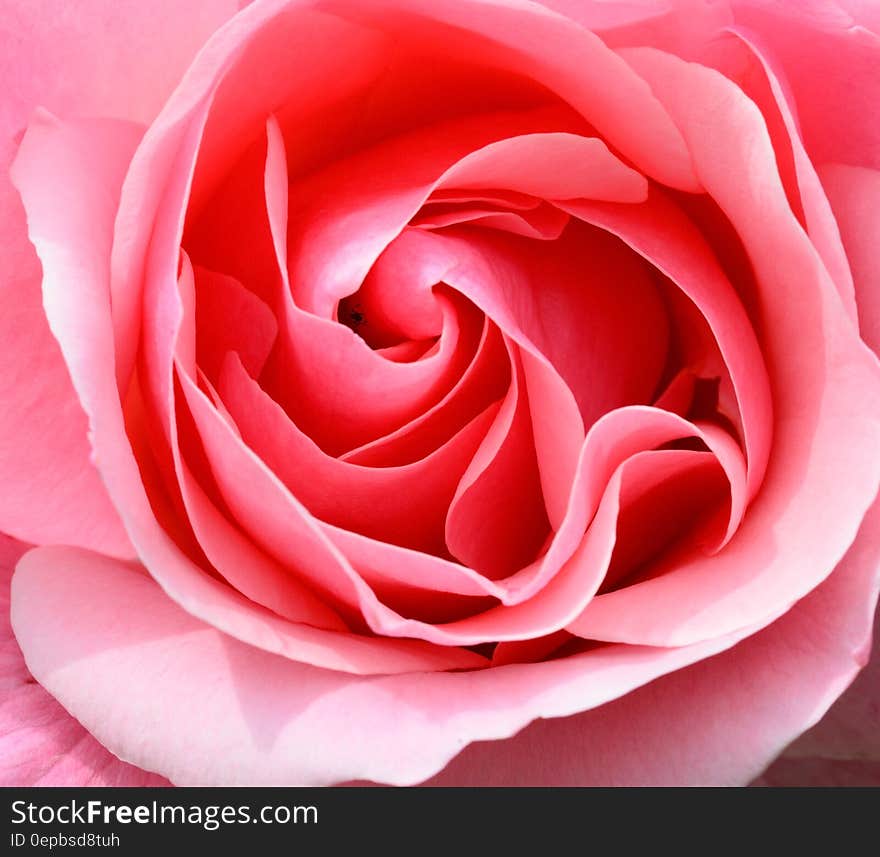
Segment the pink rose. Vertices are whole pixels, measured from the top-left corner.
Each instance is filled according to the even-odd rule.
[[[3,313],[0,317],[0,517],[12,612],[4,648],[3,781],[20,783],[329,784],[350,781],[455,784],[732,784],[749,782],[829,708],[868,660],[880,554],[880,398],[877,204],[880,200],[880,15],[869,3],[545,0],[259,0],[237,12],[226,2],[4,3],[2,150]],[[860,735],[871,703],[862,692],[839,716],[853,728],[805,736],[801,757],[874,752]]]

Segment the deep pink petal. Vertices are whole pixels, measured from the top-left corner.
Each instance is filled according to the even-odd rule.
[[[269,120],[265,180],[268,221],[279,268],[276,311],[283,320],[281,339],[274,360],[267,371],[266,386],[275,399],[291,416],[301,430],[332,455],[352,450],[400,428],[442,399],[455,384],[473,358],[481,336],[483,321],[471,307],[430,296],[427,301],[438,321],[439,347],[417,362],[399,363],[388,360],[345,326],[302,309],[293,299],[290,283],[297,282],[300,298],[312,285],[308,271],[310,263],[325,262],[322,251],[331,252],[332,263],[316,272],[322,279],[343,277],[353,266],[366,265],[358,274],[363,277],[374,257],[368,248],[364,257],[354,245],[366,245],[378,254],[398,226],[385,233],[397,212],[393,206],[367,225],[353,222],[363,211],[348,212],[337,199],[331,210],[322,195],[319,220],[325,228],[311,224],[306,251],[294,250],[292,275],[288,275],[288,225],[286,157],[278,125]],[[429,289],[439,280],[418,270],[408,284],[414,295]],[[307,219],[308,203],[297,188],[297,216]],[[360,190],[362,183],[346,170],[345,181]],[[417,185],[408,192],[411,198],[425,191]],[[369,295],[364,296],[374,326],[377,322],[369,308]],[[327,217],[330,211],[339,219]]]
[[[248,374],[255,378],[260,374],[274,342],[277,331],[277,324],[271,310],[254,295],[234,279],[202,268],[197,268],[195,274],[195,303],[197,358],[200,368],[212,379],[217,379],[226,354],[231,351],[237,354]]]
[[[527,398],[515,346],[508,344],[511,351],[510,361],[514,366],[513,381],[496,417],[461,477],[445,513],[445,542],[452,554],[464,564],[480,571],[492,579],[501,578],[529,564],[546,541],[550,530],[542,495]]]
[[[654,191],[644,204],[637,206],[619,206],[588,202],[566,203],[565,208],[575,215],[618,236],[674,282],[699,310],[706,320],[730,375],[732,403],[724,401],[726,389],[721,389],[719,405],[727,418],[740,428],[749,463],[749,496],[754,496],[761,484],[767,464],[772,437],[772,406],[770,390],[761,352],[750,321],[733,287],[694,224],[659,191]]]
[[[693,191],[700,188],[692,172],[685,146],[668,116],[637,77],[633,77],[615,61],[614,55],[595,34],[572,24],[571,20],[532,3],[510,2],[490,6],[457,0],[439,5],[428,0],[383,0],[346,11],[353,19],[382,24],[393,33],[402,30],[421,35],[437,22],[447,26],[442,30],[446,55],[479,56],[481,63],[498,65],[537,80],[580,112],[610,144],[624,153],[643,172],[672,186]],[[416,13],[411,17],[398,14],[402,11]],[[431,24],[419,22],[417,15]]]
[[[453,387],[441,400],[401,428],[391,433],[340,456],[341,460],[365,465],[382,466],[397,466],[419,460],[440,446],[493,402],[498,401],[503,397],[509,381],[510,368],[500,333],[494,324],[486,323],[474,358]]]
[[[280,407],[249,377],[239,361],[232,357],[226,362],[218,390],[244,440],[310,512],[323,521],[378,539],[441,555],[445,553],[443,526],[445,512],[496,408],[485,416],[481,415],[435,451],[421,460],[398,467],[368,467],[343,461],[326,454],[290,420]]]

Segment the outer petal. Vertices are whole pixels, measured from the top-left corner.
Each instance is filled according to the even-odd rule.
[[[850,552],[829,579],[768,628],[723,653],[661,679],[603,707],[571,718],[536,722],[509,741],[474,744],[426,785],[554,785],[577,786],[642,785],[745,785],[775,757],[788,740],[816,722],[863,666],[870,644],[871,619],[880,583],[880,504],[875,504]],[[866,763],[822,780],[814,764],[771,769],[768,784],[870,784],[871,770]]]
[[[29,674],[9,623],[9,585],[15,563],[28,546],[0,534],[0,691],[0,785],[136,786],[168,784],[164,779],[123,763],[103,747],[40,686]]]
[[[537,717],[563,716],[606,703],[659,676],[727,648],[740,637],[730,637],[679,649],[656,650],[629,646],[609,646],[549,663],[511,665],[487,670],[364,677],[318,669],[246,645],[197,620],[170,600],[140,567],[72,548],[46,547],[31,551],[18,565],[13,583],[12,624],[31,671],[106,747],[134,764],[161,772],[177,784],[327,784],[358,778],[401,785],[417,783],[436,773],[470,741],[508,737]],[[764,764],[762,755],[751,774]]]
[[[0,17],[3,21],[3,48],[0,52],[0,75],[4,81],[4,107],[11,106],[19,130],[37,103],[57,112],[110,116],[148,123],[157,114],[193,57],[213,31],[238,10],[235,0],[204,0],[182,4],[176,0],[153,0],[149,5],[133,0],[77,0],[76,4],[57,0],[31,0],[27,3],[1,0]]]
[[[877,215],[880,204],[880,171],[838,164],[827,164],[819,172],[837,221],[852,270],[855,284],[860,331],[863,339],[876,353],[880,354],[880,248],[880,220]]]
[[[880,677],[880,612],[875,616],[873,653],[868,664],[849,688],[815,727],[803,735],[786,750],[784,759],[812,760],[817,764],[810,776],[820,778],[823,774],[817,762],[826,761],[824,776],[832,777],[831,763],[835,761],[874,763],[880,773]],[[861,536],[849,553],[846,561],[880,569],[880,501],[877,501],[863,523]]]
[[[131,2],[109,4],[93,0],[67,4],[53,0],[37,0],[25,4],[4,0],[0,5],[0,78],[5,82],[0,116],[0,253],[4,261],[4,274],[0,282],[0,401],[0,480],[5,487],[0,498],[0,528],[28,541],[78,544],[122,556],[131,555],[131,548],[89,457],[85,420],[57,346],[49,331],[40,302],[40,266],[27,239],[24,212],[7,175],[19,134],[37,103],[65,113],[104,114],[146,121],[155,116],[183,69],[205,38],[236,9],[233,0],[213,0],[184,4],[169,0],[146,4]]]
[[[774,0],[732,0],[736,22],[760,34],[775,58],[781,62],[790,84],[806,149],[815,162],[838,161],[880,169],[880,124],[876,120],[876,106],[880,92],[880,36],[860,23],[870,21],[854,3],[851,13],[837,4],[815,0],[781,3]]]
[[[48,327],[27,281],[20,283],[21,298],[7,302],[12,307],[24,307],[3,315],[2,325],[12,324],[0,350],[4,364],[4,406],[0,434],[0,459],[6,479],[1,506],[6,530],[29,538],[89,546],[117,556],[132,556],[124,531],[89,458],[86,421]],[[34,118],[11,171],[12,182],[24,193],[30,206],[30,237],[63,248],[42,258],[44,278],[71,276],[83,278],[109,254],[109,243],[93,223],[113,218],[120,183],[143,129],[134,123],[109,120],[102,127],[105,139],[98,146],[85,125],[69,125],[55,137],[57,162],[88,176],[95,186],[88,196],[79,193],[80,187],[63,188],[44,171],[46,141],[61,127],[52,115],[41,110]],[[79,202],[78,228],[62,237],[67,213]],[[68,287],[63,300],[76,303],[78,296]],[[39,226],[34,226],[34,216],[44,216]],[[9,418],[20,422],[8,425]]]

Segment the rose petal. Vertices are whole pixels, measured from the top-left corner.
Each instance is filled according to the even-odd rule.
[[[264,366],[275,339],[277,326],[274,316],[266,305],[234,279],[202,268],[197,268],[195,272],[195,328],[197,332],[197,357],[199,365],[209,378],[217,380],[225,355],[231,351],[236,353],[250,376],[257,377]]]
[[[559,132],[521,135],[491,143],[459,161],[445,173],[438,187],[453,190],[497,188],[547,199],[585,198],[618,202],[640,202],[647,196],[648,185],[644,176],[627,166],[610,152],[606,144],[597,138]]]
[[[45,318],[40,299],[40,270],[27,239],[22,208],[5,178],[0,186],[0,218],[6,271],[1,287],[6,308],[0,319],[0,400],[0,476],[5,487],[0,500],[0,525],[5,531],[32,542],[59,542],[93,548],[121,558],[133,556],[131,545],[90,458],[86,419],[72,389],[69,376]],[[65,125],[63,150],[58,156],[86,170],[94,168],[102,189],[88,201],[97,207],[110,208],[142,128],[131,123],[107,123],[100,127],[118,129],[118,137],[100,150],[91,150],[87,124]],[[12,169],[12,182],[47,214],[59,204],[58,187],[47,181],[42,162],[49,144],[47,138],[62,128],[45,110],[36,113]],[[87,223],[92,215],[86,204],[78,239],[92,245]],[[5,168],[7,156],[5,139],[0,160]],[[99,257],[101,245],[88,250]],[[42,227],[49,234],[57,229],[54,225]]]
[[[499,331],[495,325],[486,322],[475,357],[453,387],[441,400],[401,428],[376,440],[341,455],[340,460],[363,465],[380,466],[397,466],[415,461],[427,455],[460,430],[493,402],[502,398],[509,384],[510,366]]]
[[[287,267],[287,187],[284,148],[277,124],[270,121],[267,128],[266,195],[268,219],[280,273],[275,310],[282,319],[282,337],[265,379],[266,388],[308,436],[331,454],[343,453],[400,428],[421,412],[437,403],[450,389],[472,359],[481,335],[482,321],[470,308],[446,302],[439,307],[443,321],[437,351],[416,363],[395,363],[385,359],[345,326],[302,309],[293,301]],[[429,276],[410,285],[417,292],[438,282]],[[340,222],[348,220],[352,231],[344,233],[368,241],[348,218],[341,217]],[[344,260],[356,259],[346,247],[336,247]],[[307,282],[301,273],[294,271],[293,282]],[[353,398],[359,403],[357,408],[350,407]],[[313,236],[314,243],[321,247],[320,239]]]
[[[234,355],[229,356],[220,380],[219,391],[243,439],[312,514],[323,521],[378,539],[441,555],[446,552],[443,540],[443,523],[446,510],[495,410],[477,418],[434,452],[419,461],[398,467],[366,467],[339,460],[326,454],[290,420],[280,407],[268,397],[248,375]]]
[[[813,2],[783,5],[765,0],[733,0],[732,6],[737,24],[761,34],[766,45],[785,70],[797,108],[801,131],[806,149],[814,163],[847,162],[880,169],[880,130],[870,118],[878,97],[878,82],[880,78],[880,36],[861,26],[836,4]]]
[[[342,7],[352,19],[371,21],[391,30],[404,29],[414,36],[419,32],[418,19],[441,23],[445,53],[450,56],[480,57],[480,62],[514,70],[538,81],[573,106],[616,148],[637,165],[639,170],[669,185],[692,191],[699,190],[681,139],[665,112],[638,80],[616,62],[614,55],[596,35],[574,24],[570,20],[536,4],[512,0],[491,6],[491,15],[482,4],[451,0],[439,5],[428,0],[382,0],[365,7]],[[338,0],[328,4],[328,8],[341,9]],[[421,29],[430,31],[430,25],[421,24]]]
[[[462,475],[445,512],[445,543],[452,554],[464,564],[485,574],[491,579],[501,578],[529,564],[549,536],[550,529],[542,497],[529,409],[515,347],[508,343],[514,368],[512,383],[496,417]]]
[[[561,235],[569,220],[568,214],[546,203],[529,210],[525,211],[498,211],[488,208],[471,208],[457,207],[453,210],[433,213],[423,212],[411,221],[411,224],[430,229],[465,223],[497,229],[540,240],[555,240]]]
[[[772,408],[770,391],[760,349],[749,320],[733,288],[694,225],[661,192],[654,190],[644,204],[637,206],[619,206],[588,202],[565,203],[564,207],[573,214],[618,236],[670,278],[695,305],[706,319],[730,375],[737,412],[725,414],[736,426],[740,424],[749,464],[749,496],[754,496],[761,484],[769,455],[772,433]]]
[[[856,304],[852,277],[833,213],[824,192],[815,168],[804,147],[797,124],[794,99],[791,95],[783,68],[773,59],[772,53],[762,49],[763,41],[758,35],[742,27],[730,27],[730,31],[735,33],[753,52],[762,65],[776,108],[781,116],[783,127],[793,158],[795,192],[803,208],[806,228],[842,297],[849,313],[856,318]],[[765,116],[773,109],[758,101]],[[773,138],[773,125],[768,117],[768,127]],[[778,153],[781,147],[774,138],[774,147]],[[784,159],[778,155],[781,168]]]
[[[711,193],[734,222],[748,249],[759,280],[762,322],[773,334],[762,343],[774,393],[775,419],[774,452],[764,484],[737,535],[719,555],[686,563],[675,571],[606,596],[592,605],[597,632],[618,634],[632,616],[651,617],[651,627],[631,627],[636,640],[657,645],[679,645],[761,620],[761,614],[779,612],[824,579],[851,543],[857,525],[877,491],[880,460],[870,452],[880,444],[880,373],[875,359],[856,337],[833,285],[789,209],[777,177],[767,170],[773,159],[760,117],[734,86],[716,73],[645,48],[625,52],[676,116],[692,148],[695,164]],[[700,117],[709,104],[718,121],[708,125]]]
[[[612,646],[555,662],[478,671],[361,678],[304,666],[235,641],[181,610],[145,575],[128,565],[71,548],[42,548],[31,552],[19,565],[13,583],[13,626],[32,673],[112,751],[179,784],[323,784],[359,779],[410,785],[434,774],[470,741],[510,736],[533,718],[566,715],[607,702],[662,674],[732,645],[731,637],[688,648],[659,650]],[[137,604],[137,610],[120,610],[120,604]]]
[[[834,704],[822,720],[787,748],[784,755],[789,759],[804,759],[847,760],[880,763],[880,732],[877,728],[880,704],[880,610],[875,615],[872,653],[867,645],[860,655],[860,661],[867,664],[848,689]],[[870,568],[880,562],[880,500],[877,500],[865,519],[859,537],[847,555],[845,562]]]
[[[117,151],[127,126],[115,122],[62,124],[48,119],[34,126],[34,139],[39,141],[40,182],[21,182],[21,191],[29,219],[29,230],[44,267],[44,303],[84,409],[89,417],[98,468],[139,555],[168,592],[180,600],[192,615],[203,617],[249,643],[294,657],[317,658],[342,669],[371,669],[381,662],[383,671],[481,666],[486,660],[467,651],[440,650],[417,641],[382,641],[336,635],[285,621],[246,599],[193,564],[158,523],[149,502],[126,433],[114,369],[113,332],[109,302],[107,253],[113,226],[112,193],[107,192],[104,169],[113,165],[106,153]],[[300,556],[321,564],[342,561],[306,523],[310,547]],[[167,306],[152,306],[157,313],[169,311],[180,298],[175,294]],[[70,134],[88,139],[88,145],[69,146]],[[53,203],[61,195],[68,203],[62,208]],[[387,665],[376,657],[381,654],[389,659]],[[52,187],[51,199],[46,197],[46,187]],[[45,182],[51,168],[53,181]],[[80,236],[87,229],[89,241]]]
[[[770,626],[723,653],[669,675],[593,711],[563,719],[536,722],[510,740],[472,745],[425,785],[456,786],[646,786],[745,785],[779,754],[788,741],[818,721],[864,663],[878,586],[876,514],[866,520],[853,549],[825,582]],[[789,762],[777,776],[771,767],[769,785],[875,784],[876,768],[870,764],[850,774],[815,776]]]
[[[554,105],[530,110],[483,112],[432,124],[389,139],[340,161],[294,185],[291,196],[296,202],[287,228],[290,240],[290,274],[297,306],[329,318],[336,301],[354,292],[382,252],[429,198],[434,189],[448,187],[457,165],[474,161],[485,170],[487,161],[497,166],[499,180],[517,180],[511,173],[509,147],[486,148],[503,139],[559,128],[582,131],[582,125],[563,107]],[[587,177],[597,175],[599,164],[617,164],[610,185],[628,198],[643,179],[612,156],[604,146],[595,147],[585,142],[580,148],[586,149],[590,159],[584,170]],[[538,187],[543,183],[555,190],[551,171],[537,174],[531,185]],[[501,183],[499,190],[518,190]]]
[[[379,58],[376,53],[377,37],[333,17],[281,0],[272,0],[247,6],[209,39],[156,120],[152,123],[132,163],[122,191],[113,244],[111,282],[117,370],[120,382],[129,379],[137,342],[131,333],[138,328],[142,282],[154,277],[168,281],[176,267],[188,200],[193,186],[197,158],[208,165],[205,170],[223,172],[247,148],[241,137],[247,137],[256,119],[270,114],[280,97],[277,77],[264,75],[269,56],[279,61],[296,57],[301,63],[300,72],[285,76],[291,87],[286,100],[305,110],[319,98],[332,98],[334,92],[341,96],[374,76]],[[246,92],[217,90],[232,67],[239,69],[237,81]],[[222,128],[206,127],[215,98],[219,102],[213,111]],[[156,176],[168,177],[168,181],[156,181]]]
[[[880,241],[880,228],[876,214],[880,193],[880,171],[837,164],[828,164],[820,167],[820,176],[833,208],[853,273],[855,283],[859,323],[862,338],[876,353],[880,355],[880,290],[877,286],[878,278],[877,246]]]
[[[0,783],[4,786],[129,786],[168,785],[166,780],[122,762],[103,747],[34,680],[28,671],[10,625],[10,583],[15,565],[28,546],[0,534],[0,687],[2,691],[0,711]]]

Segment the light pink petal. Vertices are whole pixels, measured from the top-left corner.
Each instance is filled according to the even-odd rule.
[[[851,16],[853,23],[873,31],[875,34],[880,35],[880,11],[872,0],[838,0],[839,5]]]
[[[663,678],[590,712],[563,719],[537,722],[509,740],[472,745],[425,785],[460,786],[644,786],[745,785],[761,772],[791,740],[820,719],[865,662],[878,583],[876,514],[867,518],[855,545],[830,578],[773,624],[725,652]],[[876,785],[877,762],[850,763],[836,775],[823,763],[786,760],[769,769],[766,785]]]
[[[875,615],[873,634],[873,651],[867,647],[861,653],[861,661],[867,663],[850,687],[834,704],[821,721],[787,748],[784,755],[789,759],[825,759],[829,764],[836,760],[880,764],[880,643],[880,610]],[[844,562],[870,567],[880,567],[880,501],[876,501],[863,523],[859,537]]]
[[[542,4],[568,17],[600,35],[604,41],[612,47],[650,45],[671,51],[688,59],[701,59],[710,38],[733,20],[728,3],[698,2],[691,0],[617,0],[610,2],[603,0],[541,0]]]
[[[0,704],[0,749],[2,756],[0,767],[0,786],[55,786],[138,787],[171,785],[165,778],[124,762],[106,749],[42,687],[30,679],[26,683],[11,691]]]
[[[10,625],[10,582],[15,565],[28,546],[0,534],[0,783],[4,786],[128,786],[168,785],[164,779],[124,763],[103,747],[36,682],[29,673]]]
[[[863,339],[876,353],[880,354],[880,262],[877,255],[880,244],[880,218],[876,215],[880,204],[880,171],[838,164],[828,164],[820,167],[820,176],[832,206],[852,270],[855,283],[860,333]]]
[[[238,10],[236,0],[207,0],[182,6],[175,0],[157,0],[147,7],[133,0],[121,0],[109,7],[103,0],[82,0],[74,6],[60,6],[52,0],[35,0],[26,4],[3,0],[1,13],[6,35],[0,65],[0,75],[6,83],[6,105],[12,108],[15,126],[3,130],[4,139],[24,127],[31,112],[38,105],[64,115],[100,115],[146,123],[153,119],[206,39]],[[101,50],[95,50],[95,38],[99,38]]]
[[[762,42],[785,71],[794,101],[805,147],[814,163],[843,162],[880,169],[880,129],[874,118],[874,107],[880,93],[880,36],[862,26],[840,6],[812,0],[803,3],[782,4],[767,0],[734,0],[731,4],[737,24],[762,35]]]
[[[57,345],[48,327],[39,296],[40,265],[31,259],[32,249],[28,244],[16,250],[5,246],[6,239],[13,240],[14,232],[0,225],[5,270],[0,287],[0,299],[4,308],[0,316],[0,461],[0,528],[31,543],[63,543],[85,547],[123,558],[134,555],[127,537],[90,458],[86,418],[76,398]]]
[[[802,206],[805,226],[831,277],[838,289],[850,314],[856,318],[856,307],[852,277],[836,223],[815,167],[804,147],[797,124],[796,105],[787,82],[785,70],[774,60],[772,53],[763,49],[764,41],[761,36],[742,27],[730,27],[731,31],[744,41],[760,62],[769,85],[773,103],[782,120],[782,129],[776,129],[774,108],[760,98],[756,100],[765,116],[777,156],[787,193],[796,195],[796,202]],[[789,179],[784,149],[786,145],[790,148],[794,175]]]
[[[497,188],[547,199],[585,198],[619,202],[639,202],[647,196],[648,185],[644,176],[627,166],[610,152],[606,144],[597,138],[568,133],[539,133],[510,138],[489,144],[458,162],[445,173],[438,187],[455,190]]]
[[[328,538],[346,557],[359,574],[376,590],[391,589],[395,586],[422,589],[421,600],[428,601],[442,592],[478,598],[489,596],[501,599],[506,593],[504,587],[490,580],[474,570],[459,563],[374,539],[324,523],[321,528]]]
[[[4,487],[0,501],[0,525],[5,531],[32,542],[60,542],[92,548],[120,557],[132,556],[132,548],[90,458],[86,418],[71,386],[69,375],[45,318],[40,299],[40,266],[28,241],[22,205],[5,176],[9,153],[4,139],[2,154],[4,176],[0,190],[0,216],[5,272],[2,282],[4,312],[0,316],[0,400],[0,474]],[[51,148],[51,157],[87,164],[76,169],[91,170],[98,188],[84,203],[79,238],[94,258],[107,251],[106,242],[94,241],[87,228],[92,204],[112,211],[121,180],[142,129],[130,123],[77,123],[66,126],[58,150],[49,139],[61,126],[44,110],[35,115],[11,173],[15,185],[44,211],[60,204],[57,189],[41,164]],[[117,128],[119,136],[105,147],[93,148],[91,130]],[[69,190],[73,199],[83,193],[84,175],[78,187]],[[53,167],[62,170],[66,167],[57,162]]]
[[[732,645],[734,637],[682,649],[658,650],[613,645],[550,663],[515,665],[491,670],[359,677],[312,668],[241,643],[198,621],[168,599],[150,578],[132,566],[71,548],[42,548],[31,552],[19,565],[13,583],[13,626],[31,672],[112,752],[169,777],[175,784],[325,784],[357,779],[410,785],[433,775],[470,741],[509,737],[534,718],[564,716],[605,703],[654,678]],[[718,756],[704,755],[704,766]]]
[[[411,224],[427,228],[438,228],[463,223],[506,231],[526,237],[542,240],[554,240],[559,237],[569,221],[569,216],[557,208],[546,203],[525,211],[507,211],[493,210],[487,206],[483,208],[469,208],[462,206],[457,206],[447,211],[422,212],[411,220]]]

